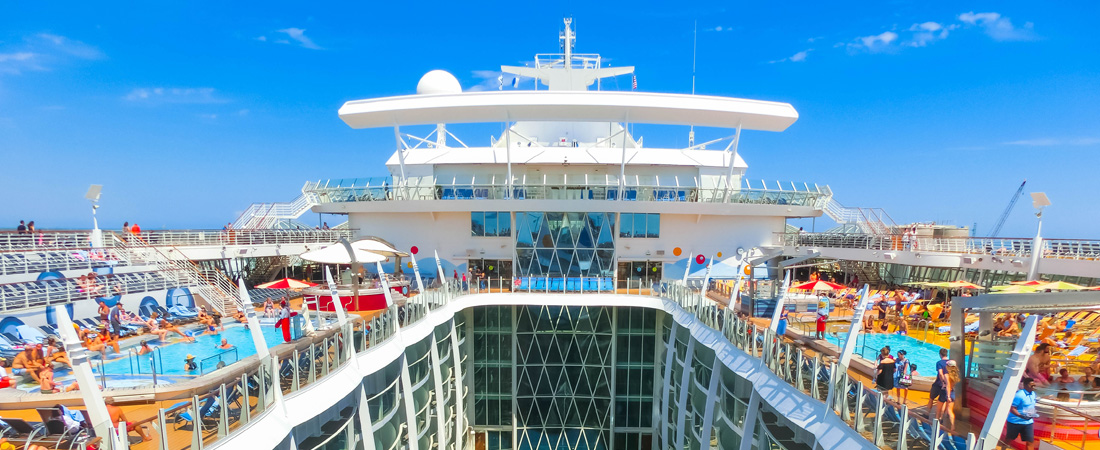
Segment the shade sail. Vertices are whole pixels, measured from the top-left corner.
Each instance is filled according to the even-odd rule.
[[[305,260],[325,264],[351,264],[351,259],[346,248],[341,244],[335,244],[326,247],[301,254],[300,257]],[[363,250],[353,248],[358,263],[371,263],[385,261],[386,257],[379,254]]]
[[[402,252],[385,243],[378,240],[368,238],[356,241],[351,243],[352,247],[358,250],[361,250],[386,256],[397,256],[406,257],[410,255],[406,252]]]

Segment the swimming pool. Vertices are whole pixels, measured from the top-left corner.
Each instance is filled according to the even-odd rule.
[[[906,335],[890,334],[870,334],[860,333],[856,339],[855,353],[871,361],[876,361],[879,350],[885,346],[890,346],[892,355],[896,355],[898,350],[905,350],[910,361],[918,367],[918,373],[922,376],[929,376],[934,374],[934,364],[940,360],[939,352],[942,347],[920,341]],[[828,341],[839,346],[846,335],[842,334],[839,338],[833,335],[826,335]]]
[[[140,356],[133,355],[103,364],[103,371],[109,375],[129,375],[152,374],[151,365],[155,365],[157,375],[198,375],[211,372],[216,369],[219,362],[229,365],[239,360],[256,354],[256,349],[253,343],[249,330],[242,325],[233,325],[216,334],[204,334],[196,337],[193,343],[183,342],[157,347],[155,337],[152,344],[156,349],[154,353]],[[283,343],[280,329],[270,326],[261,326],[261,330],[268,347]],[[184,370],[184,359],[189,354],[195,356],[195,362],[200,365],[199,370],[189,372]],[[235,349],[225,350],[217,348],[223,338]],[[95,372],[100,373],[97,366]]]

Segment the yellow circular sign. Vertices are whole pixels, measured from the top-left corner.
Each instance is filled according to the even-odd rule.
[[[717,257],[720,257],[718,258],[722,257],[723,253],[722,255],[722,252],[717,252]]]

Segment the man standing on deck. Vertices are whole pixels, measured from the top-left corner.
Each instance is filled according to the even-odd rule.
[[[109,321],[112,333],[117,336],[121,336],[121,312],[122,310],[121,299],[116,304],[109,309],[108,316],[108,321]]]
[[[27,229],[23,220],[20,220],[17,229],[17,234],[26,234],[27,230]]]
[[[929,419],[935,419],[937,413],[933,408],[935,400],[940,397],[947,397],[943,394],[951,394],[946,392],[948,364],[948,355],[949,351],[945,348],[941,348],[939,352],[940,356],[940,360],[936,362],[935,366],[936,372],[936,378],[930,389],[928,405],[929,415]]]
[[[1027,450],[1037,450],[1038,443],[1034,438],[1033,426],[1034,420],[1037,415],[1035,410],[1036,398],[1034,391],[1036,384],[1035,380],[1029,377],[1024,377],[1021,384],[1024,388],[1017,391],[1011,404],[1009,415],[1007,419],[1005,440],[1010,443],[1018,437],[1026,446]]]

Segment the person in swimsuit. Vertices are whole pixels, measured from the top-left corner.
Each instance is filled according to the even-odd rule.
[[[154,312],[146,322],[145,320],[145,326],[149,329],[149,333],[156,335],[158,339],[162,341],[166,340],[166,336],[169,330],[163,329],[159,326],[158,321],[159,313]]]
[[[160,323],[161,327],[165,329],[170,332],[174,332],[181,336],[185,340],[189,342],[193,342],[195,341],[194,337],[188,335],[181,331],[177,326],[173,325],[166,320],[162,318]]]

